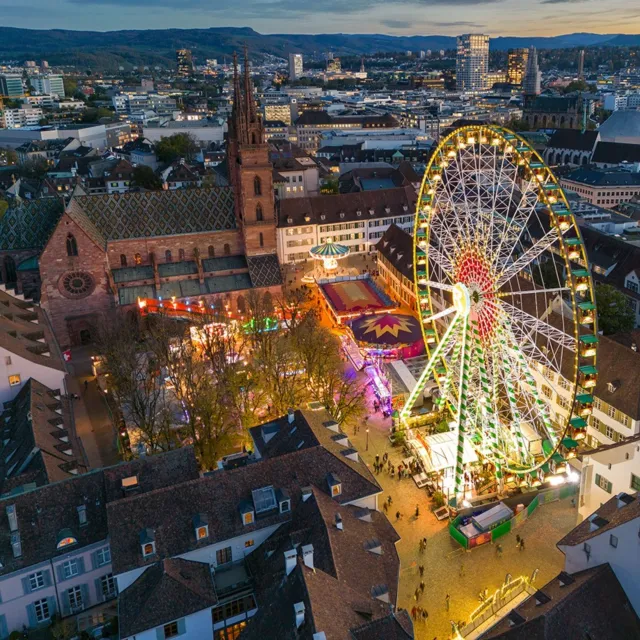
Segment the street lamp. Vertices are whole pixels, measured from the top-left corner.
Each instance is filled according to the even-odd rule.
[[[368,451],[369,447],[369,427],[367,427],[366,430],[366,451]]]

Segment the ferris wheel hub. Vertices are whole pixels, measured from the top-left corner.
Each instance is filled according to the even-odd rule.
[[[471,298],[468,287],[463,283],[459,282],[453,286],[453,305],[459,315],[466,317],[470,314],[471,308]]]

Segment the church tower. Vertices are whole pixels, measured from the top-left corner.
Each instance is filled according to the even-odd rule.
[[[228,125],[228,147],[227,151],[230,181],[234,189],[235,199],[236,222],[242,234],[246,256],[276,253],[276,231],[275,202],[272,175],[272,165],[269,159],[268,146],[265,141],[264,126],[254,98],[247,48],[245,46],[244,57],[244,72],[242,80],[239,73],[237,57],[234,53],[233,108]]]

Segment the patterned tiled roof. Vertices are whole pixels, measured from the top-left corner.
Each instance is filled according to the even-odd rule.
[[[276,255],[272,254],[257,256],[247,257],[250,277],[253,287],[267,287],[281,285],[282,279],[279,262]]]
[[[169,191],[157,191],[77,197],[73,199],[74,211],[81,209],[88,220],[106,241],[182,234],[235,229],[234,198],[232,189],[228,187],[215,187]]]
[[[43,249],[63,211],[63,202],[57,198],[42,198],[31,201],[23,201],[15,206],[10,207],[0,218],[0,250],[33,249]]]

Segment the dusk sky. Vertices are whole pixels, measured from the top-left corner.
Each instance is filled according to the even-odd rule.
[[[545,36],[582,31],[598,33],[640,33],[640,4],[635,0],[323,0],[316,2],[301,0],[168,0],[29,0],[22,4],[16,0],[0,0],[1,26],[45,29],[50,28],[97,30],[160,28],[199,28],[233,26],[249,26],[262,33],[386,33],[396,35],[454,35],[471,31],[482,31],[491,35],[536,35]]]

